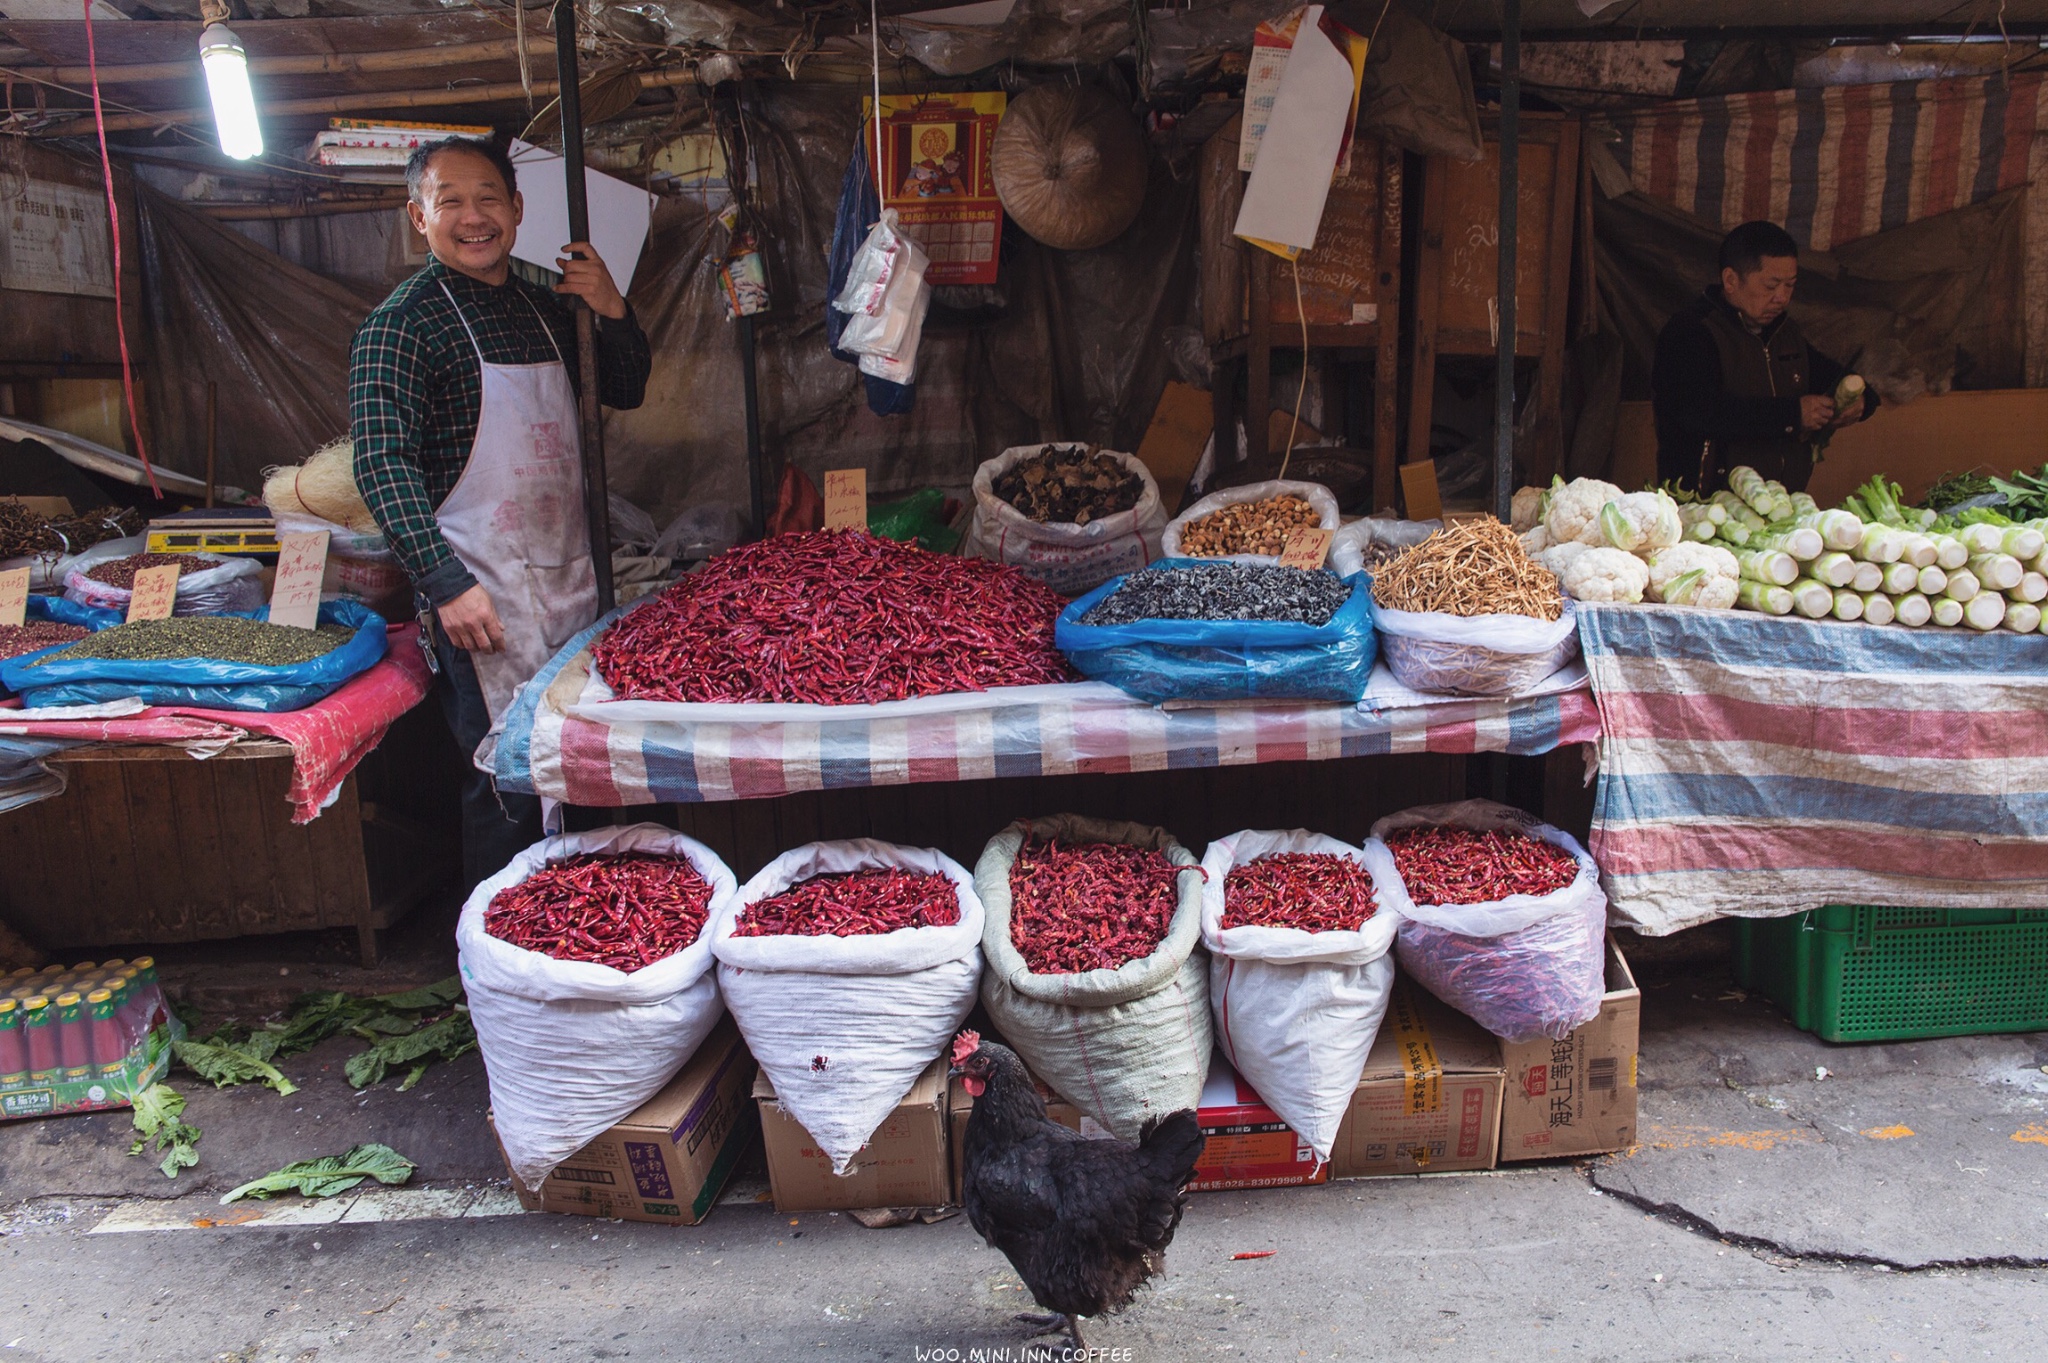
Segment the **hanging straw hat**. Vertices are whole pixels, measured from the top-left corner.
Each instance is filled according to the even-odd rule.
[[[1121,102],[1102,88],[1049,85],[1030,89],[1011,101],[992,141],[991,170],[997,194],[1010,217],[1035,240],[1056,249],[1079,250],[1102,246],[1122,234],[1138,216],[1145,194],[1146,158],[1140,126]]]

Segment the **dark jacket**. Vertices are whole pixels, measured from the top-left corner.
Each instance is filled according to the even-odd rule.
[[[1652,376],[1659,477],[1705,493],[1725,487],[1728,469],[1746,464],[1795,491],[1804,490],[1812,472],[1811,436],[1800,431],[1801,397],[1832,393],[1847,370],[1811,347],[1788,314],[1755,333],[1715,285],[1668,321],[1658,339]],[[1875,393],[1866,391],[1864,418],[1876,409]]]

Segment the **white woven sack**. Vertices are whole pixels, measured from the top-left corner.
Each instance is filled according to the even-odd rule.
[[[840,1175],[934,1059],[943,1053],[973,1005],[981,970],[982,906],[966,868],[937,851],[862,839],[808,844],[776,857],[740,890],[712,945],[725,998],[754,1056],[769,1076],[781,1106],[803,1126]],[[958,887],[960,923],[860,936],[734,936],[732,931],[749,906],[818,875],[889,868],[946,875]]]
[[[1012,565],[1064,595],[1077,596],[1116,577],[1136,570],[1158,557],[1167,520],[1155,481],[1144,464],[1131,454],[1101,450],[1143,480],[1137,506],[1084,524],[1034,522],[994,492],[994,481],[1021,461],[1049,448],[1046,444],[1011,447],[978,467],[973,480],[974,513],[960,553]],[[1087,448],[1075,443],[1055,442],[1050,449]]]
[[[465,903],[457,928],[459,966],[489,1080],[493,1121],[515,1177],[535,1191],[555,1166],[626,1116],[670,1081],[712,1031],[722,1012],[710,941],[715,927],[732,909],[736,888],[733,874],[710,848],[672,830],[651,823],[549,837],[522,852],[502,871],[479,884]],[[630,973],[592,962],[563,961],[496,939],[484,929],[491,898],[550,863],[583,853],[637,852],[686,857],[713,888],[706,921],[697,941],[677,954]]]
[[[1061,815],[1015,822],[989,842],[977,865],[975,883],[988,914],[983,950],[989,965],[982,984],[982,1000],[1001,1034],[1038,1077],[1117,1136],[1136,1141],[1145,1120],[1198,1106],[1213,1044],[1206,962],[1200,952],[1201,896],[1199,875],[1179,875],[1179,902],[1165,938],[1153,953],[1116,969],[1041,975],[1032,972],[1010,938],[1010,869],[1027,834],[1068,843],[1109,842],[1135,844],[1163,851],[1172,864],[1195,870],[1197,859],[1163,830],[1126,822]]]
[[[1227,506],[1290,495],[1307,501],[1317,514],[1319,527],[1335,531],[1341,527],[1341,513],[1333,494],[1322,484],[1289,480],[1260,482],[1224,489],[1204,496],[1167,524],[1162,541],[1161,557],[1188,557],[1181,548],[1181,537],[1187,525]],[[1229,561],[1256,564],[1278,564],[1279,555],[1247,554],[1222,556]],[[1340,576],[1349,574],[1340,569]]]
[[[1577,657],[1580,650],[1574,604],[1566,600],[1559,621],[1549,622],[1510,613],[1463,617],[1441,612],[1408,612],[1375,604],[1375,627],[1379,631],[1381,652],[1395,678],[1412,690],[1479,695],[1512,695],[1528,690]]]
[[[1395,971],[1391,953],[1400,919],[1383,887],[1399,884],[1384,844],[1370,839],[1362,849],[1321,834],[1293,831],[1243,831],[1210,843],[1203,860],[1203,941],[1210,954],[1210,995],[1220,1045],[1226,1058],[1283,1120],[1327,1162],[1389,1002]],[[1373,880],[1377,909],[1359,930],[1313,933],[1293,928],[1242,926],[1224,929],[1226,879],[1231,868],[1269,854],[1332,854],[1363,863]]]

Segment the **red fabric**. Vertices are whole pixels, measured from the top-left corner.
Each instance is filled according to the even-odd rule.
[[[776,505],[770,515],[767,530],[768,536],[815,531],[823,528],[823,500],[815,485],[804,472],[793,464],[786,464],[779,486]]]
[[[417,643],[418,625],[408,624],[391,628],[386,658],[323,700],[302,710],[273,714],[171,706],[149,708],[133,716],[114,719],[36,721],[27,717],[31,712],[13,709],[0,722],[0,734],[144,745],[191,743],[258,734],[288,741],[293,747],[293,773],[288,795],[294,807],[293,823],[310,823],[360,760],[379,744],[393,722],[424,699],[432,679]]]

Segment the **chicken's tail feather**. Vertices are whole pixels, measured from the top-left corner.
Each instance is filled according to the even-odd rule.
[[[1160,1118],[1148,1119],[1140,1131],[1140,1149],[1147,1165],[1160,1180],[1178,1190],[1190,1180],[1206,1144],[1194,1110],[1184,1109]]]

